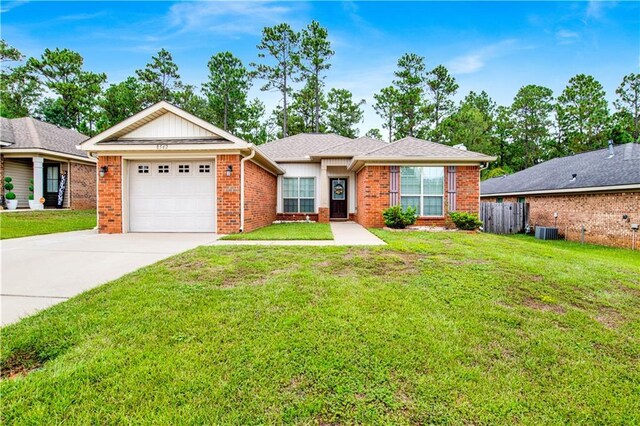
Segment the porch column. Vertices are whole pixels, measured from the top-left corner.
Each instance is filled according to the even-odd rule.
[[[320,182],[319,204],[318,209],[318,221],[322,223],[329,222],[329,184],[327,172],[327,166],[322,161],[321,165]]]
[[[33,174],[34,200],[39,203],[40,198],[43,197],[43,163],[44,159],[41,157],[32,157],[33,165]],[[40,204],[40,208],[44,208],[42,204]]]

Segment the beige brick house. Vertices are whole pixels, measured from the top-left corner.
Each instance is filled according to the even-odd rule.
[[[462,210],[477,213],[479,209],[479,170],[496,158],[413,138],[406,138],[390,144],[370,138],[351,139],[333,134],[300,134],[257,146],[243,140],[166,102],[160,102],[81,144],[80,148],[98,158],[98,206],[100,231],[106,233],[137,232],[210,232],[225,233],[246,232],[270,224],[276,219],[289,220],[309,219],[324,222],[331,220],[354,220],[368,227],[383,227],[382,211],[392,205],[413,206],[419,213],[419,224],[445,225],[449,211]]]
[[[483,201],[500,202],[521,202],[529,204],[529,224],[533,226],[557,226],[562,237],[572,240],[581,241],[583,233],[586,242],[611,246],[632,248],[634,233],[631,225],[640,224],[640,144],[629,143],[571,156],[553,159],[511,175],[490,179],[481,183],[481,197]]]
[[[44,199],[44,207],[58,207],[58,191],[64,175],[65,188],[62,207],[76,209],[96,209],[96,160],[75,146],[89,137],[73,130],[60,127],[27,117],[12,119],[0,118],[0,179],[4,182],[5,175],[11,177],[19,208],[28,208],[29,187],[33,178],[34,200]],[[4,199],[4,185],[2,193]]]

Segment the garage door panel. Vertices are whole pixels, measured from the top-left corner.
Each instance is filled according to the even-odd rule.
[[[213,162],[189,160],[188,161],[148,162],[131,162],[129,178],[129,200],[130,231],[135,232],[215,232],[215,185],[213,172]]]

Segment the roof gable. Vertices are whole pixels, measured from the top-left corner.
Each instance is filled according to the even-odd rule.
[[[161,101],[138,113],[116,125],[85,141],[81,145],[82,149],[88,151],[99,151],[107,148],[100,148],[101,145],[121,146],[143,145],[153,142],[171,143],[172,140],[182,145],[195,144],[206,144],[210,143],[228,145],[224,148],[247,148],[250,144],[243,140],[165,101]]]
[[[413,137],[406,137],[378,149],[368,152],[363,158],[371,157],[372,158],[381,158],[385,157],[394,158],[402,157],[411,158],[454,159],[467,160],[491,161],[496,158],[479,153],[451,147],[443,144],[428,141]]]
[[[177,115],[171,112],[165,112],[165,113],[142,125],[118,137],[120,139],[153,139],[186,138],[214,138],[221,139],[220,136]]]

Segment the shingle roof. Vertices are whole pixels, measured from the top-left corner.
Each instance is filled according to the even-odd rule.
[[[260,146],[260,150],[269,157],[275,161],[281,161],[299,159],[297,160],[305,159],[305,157],[331,147],[343,144],[347,142],[353,142],[352,139],[335,134],[303,133],[276,140]]]
[[[504,194],[528,192],[562,190],[636,184],[640,184],[640,144],[630,143],[613,147],[614,155],[610,158],[608,149],[602,149],[566,157],[552,159],[516,173],[483,181],[481,185],[481,194]],[[576,174],[576,179],[572,180],[572,174]]]
[[[2,148],[3,150],[20,149],[42,149],[87,158],[88,156],[86,152],[77,149],[74,147],[89,137],[70,129],[63,128],[28,117],[11,119],[0,118],[0,140],[11,145]]]
[[[387,144],[383,147],[369,152],[358,157],[364,159],[369,158],[398,158],[403,157],[410,158],[414,157],[438,159],[452,159],[469,160],[490,161],[495,158],[480,153],[454,148],[449,146],[412,137],[406,137],[395,142]]]
[[[363,136],[355,139],[351,139],[347,142],[329,147],[312,154],[320,156],[325,155],[337,155],[352,156],[366,154],[366,153],[389,145],[387,142],[382,141],[369,137]]]

